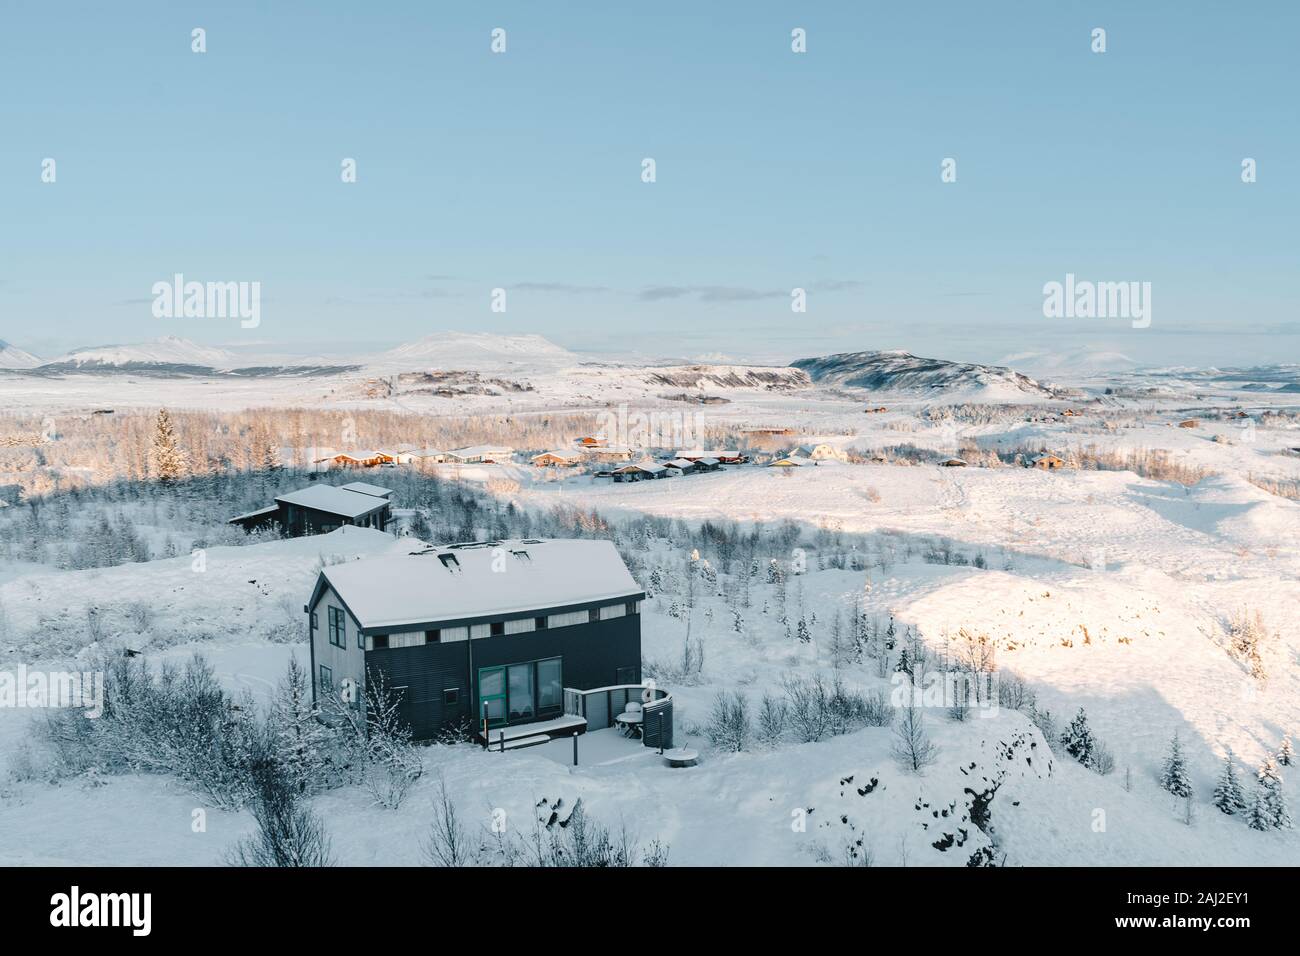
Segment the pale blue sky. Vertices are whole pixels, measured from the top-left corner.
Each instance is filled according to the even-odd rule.
[[[47,355],[68,347],[178,335],[209,343],[314,353],[385,347],[441,329],[540,333],[572,349],[782,359],[845,349],[900,348],[957,359],[992,360],[1024,350],[1114,349],[1151,364],[1300,361],[1295,282],[1300,273],[1300,67],[1300,4],[1281,0],[1246,5],[1168,2],[707,3],[143,2],[120,5],[7,0],[0,10],[0,337]],[[262,282],[262,327],[242,331],[234,321],[153,318],[149,287],[178,271],[195,280]],[[1152,282],[1153,325],[1142,331],[1121,320],[1043,318],[1041,286],[1069,271],[1091,280]],[[789,289],[809,289],[808,314],[790,313]],[[510,289],[506,314],[489,311],[489,290]],[[1258,160],[1259,182],[1240,183],[1242,157]],[[340,182],[342,158],[357,158],[359,183]],[[808,30],[808,53],[790,52],[791,28]],[[507,29],[508,52],[489,52],[491,28]],[[958,183],[939,182],[943,158],[957,158]],[[208,53],[190,52],[190,30],[207,29]],[[56,158],[58,183],[40,183],[42,158]],[[1107,53],[1090,52],[1091,28],[1107,29]],[[641,158],[657,160],[658,182],[640,182]]]

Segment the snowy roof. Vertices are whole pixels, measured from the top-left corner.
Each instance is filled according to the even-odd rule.
[[[232,523],[255,518],[263,517],[279,511],[278,505],[274,505],[244,514],[233,517],[226,523]],[[0,506],[6,506],[6,502],[0,502]]]
[[[393,490],[385,488],[372,484],[364,482],[350,482],[338,487],[345,490],[382,498],[386,498],[393,494]]]
[[[360,461],[367,460],[372,460],[379,457],[392,457],[391,453],[380,450],[356,450],[358,451],[340,452],[330,457],[339,458],[347,458]]]
[[[716,458],[711,457],[699,458],[696,464],[699,464],[711,467],[719,465],[720,461]]]
[[[510,455],[513,451],[506,446],[496,445],[477,445],[454,449],[449,453],[459,458],[476,457],[489,454]]]
[[[802,467],[816,464],[813,460],[807,457],[798,455],[791,454],[780,458],[773,462],[774,466],[783,463],[787,463],[794,466]]]
[[[694,463],[688,460],[680,458],[676,458],[666,463],[667,467],[671,467],[680,469],[693,467]]]
[[[643,592],[632,578],[612,542],[605,540],[571,539],[547,540],[527,539],[433,548],[404,555],[381,557],[329,566],[321,571],[321,578],[331,587],[363,629],[381,629],[514,613],[608,600],[639,598]]]
[[[552,450],[532,456],[531,460],[535,460],[549,456],[565,460],[572,461],[581,460],[582,456],[575,452],[564,450]]]
[[[342,516],[354,518],[371,513],[390,504],[386,499],[336,486],[317,484],[277,497],[275,501],[293,504]]]

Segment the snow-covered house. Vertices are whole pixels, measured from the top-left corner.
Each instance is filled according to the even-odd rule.
[[[543,467],[570,467],[580,464],[583,459],[583,454],[561,450],[555,450],[532,456],[531,462],[534,466]]]
[[[780,457],[769,463],[769,467],[787,468],[800,467],[810,467],[815,466],[819,463],[808,456],[793,454]]]
[[[481,463],[485,464],[510,463],[513,455],[513,450],[507,447],[492,445],[478,445],[456,449],[446,453],[446,461],[467,464]]]
[[[629,464],[612,471],[613,479],[617,482],[647,480],[667,477],[667,468],[652,461],[643,461],[637,463]]]
[[[640,613],[643,595],[610,540],[524,540],[423,547],[410,553],[342,563],[322,568],[304,609],[309,621],[313,686],[318,703],[331,695],[355,707],[369,679],[381,674],[386,687],[401,694],[400,710],[417,739],[429,739],[456,725],[472,726],[496,743],[499,727],[520,742],[584,732],[589,720],[605,728],[619,712],[605,694],[585,695],[581,691],[622,688],[617,707],[639,694],[641,658]]]
[[[333,467],[374,467],[384,464],[392,464],[395,460],[395,454],[381,450],[359,450],[357,451],[342,452],[317,460],[315,464],[326,464]]]
[[[694,461],[698,461],[707,458],[712,458],[723,464],[740,464],[749,461],[748,457],[733,449],[714,450],[708,451],[701,449],[693,449],[691,450],[677,450],[675,457]]]
[[[1058,456],[1048,453],[1044,453],[1031,458],[1028,466],[1042,470],[1056,470],[1065,466],[1065,461]]]
[[[392,519],[391,504],[392,490],[361,482],[352,482],[342,486],[315,484],[275,498],[275,505],[229,519],[228,523],[239,525],[247,531],[278,525],[289,537],[331,532],[345,525],[386,530]]]
[[[839,448],[827,443],[816,443],[799,446],[790,452],[791,456],[806,458],[814,461],[831,460],[838,460],[843,461],[847,460],[847,455]]]

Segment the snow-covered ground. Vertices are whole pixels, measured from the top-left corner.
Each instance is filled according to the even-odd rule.
[[[703,673],[674,687],[679,740],[703,752],[698,767],[676,769],[608,731],[590,735],[577,769],[567,764],[567,743],[498,755],[466,745],[423,749],[425,773],[400,810],[379,809],[362,787],[344,787],[314,798],[341,863],[419,863],[439,777],[471,825],[489,825],[498,809],[527,831],[540,803],[581,800],[600,821],[667,843],[677,864],[804,864],[840,858],[857,837],[878,865],[962,865],[986,846],[1009,864],[1280,864],[1300,862],[1300,833],[1257,832],[1209,803],[1225,748],[1234,749],[1246,780],[1287,734],[1300,737],[1300,505],[1248,481],[1300,479],[1300,430],[1286,417],[1266,423],[1259,413],[1287,401],[1194,377],[1168,378],[1158,396],[1122,397],[1090,383],[1081,400],[1026,398],[1028,411],[944,418],[930,395],[863,395],[712,371],[697,386],[728,401],[699,411],[709,425],[792,427],[789,444],[823,441],[860,452],[906,445],[953,455],[963,447],[1113,454],[1162,450],[1176,466],[1206,476],[1187,486],[1123,471],[829,462],[786,471],[745,464],[714,473],[627,484],[523,466],[447,466],[441,471],[536,511],[569,505],[623,520],[639,516],[797,526],[805,543],[822,531],[858,536],[867,570],[820,569],[815,560],[786,587],[821,618],[808,644],[791,638],[777,617],[772,586],[759,582],[738,631],[729,604],[716,594],[699,593],[688,626],[706,652]],[[0,565],[0,607],[12,638],[0,648],[0,666],[74,664],[86,641],[71,638],[89,606],[101,609],[97,626],[159,658],[206,654],[225,684],[266,700],[292,654],[303,602],[321,562],[371,557],[410,547],[378,532],[352,529],[325,536],[206,551],[200,568],[190,556],[81,572],[17,562]],[[828,621],[858,601],[866,613],[917,629],[932,650],[962,629],[989,636],[1001,675],[1023,679],[1062,726],[1081,708],[1114,757],[1115,772],[1102,776],[1049,749],[1027,714],[1006,708],[956,723],[939,710],[925,716],[939,759],[921,776],[906,771],[891,754],[894,732],[874,726],[811,744],[790,740],[726,754],[701,733],[717,692],[740,692],[754,708],[788,676],[833,673]],[[252,824],[248,814],[209,809],[205,833],[190,828],[200,798],[172,779],[140,776],[46,782],[9,776],[33,732],[31,711],[0,708],[0,832],[27,838],[0,841],[0,863],[215,863]],[[430,414],[516,413],[618,406],[683,408],[658,397],[679,390],[661,369],[571,363],[571,355],[519,338],[496,372],[535,385],[532,392],[444,399],[419,394],[375,401]],[[15,408],[157,405],[161,391],[194,408],[365,402],[351,386],[375,373],[371,368],[347,378],[159,381],[122,376],[0,377],[0,397]],[[660,665],[680,658],[688,628],[671,585],[644,605],[644,658]],[[1256,611],[1273,637],[1263,648],[1261,680],[1229,651],[1229,621]],[[1156,785],[1173,734],[1187,749],[1193,813]],[[870,693],[895,686],[867,660],[837,668],[846,683]],[[647,565],[682,565],[688,542],[658,540],[643,555]],[[985,828],[968,820],[973,797],[992,785],[1000,781]],[[1300,813],[1300,772],[1283,767],[1284,794]],[[438,343],[418,344],[389,359],[418,364]],[[461,342],[469,354],[493,345]]]

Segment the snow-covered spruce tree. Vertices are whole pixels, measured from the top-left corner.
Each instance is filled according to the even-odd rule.
[[[1262,802],[1264,814],[1270,827],[1282,829],[1290,829],[1292,823],[1281,786],[1282,782],[1273,757],[1266,757],[1257,774],[1259,796]]]
[[[1184,798],[1191,795],[1192,790],[1178,733],[1176,731],[1171,740],[1169,752],[1164,762],[1160,777],[1160,786],[1173,795]]]
[[[1294,762],[1294,755],[1292,741],[1289,734],[1283,737],[1281,746],[1277,755],[1277,763],[1281,766],[1291,766]]]
[[[892,753],[904,767],[919,775],[927,767],[934,763],[938,755],[938,749],[929,739],[924,729],[921,709],[912,702],[900,709],[901,716],[896,726]]]
[[[1088,723],[1085,710],[1081,707],[1076,715],[1060,736],[1060,741],[1066,752],[1085,767],[1092,768],[1095,762],[1096,750],[1096,743]]]
[[[269,714],[269,729],[278,759],[283,764],[286,775],[300,794],[309,794],[330,787],[334,770],[333,751],[334,732],[321,722],[319,708],[313,700],[307,673],[295,656],[291,656],[285,676],[281,680]]]
[[[911,661],[909,655],[908,649],[905,647],[901,652],[894,669],[895,673],[906,673],[911,678],[913,673]]]
[[[1262,789],[1257,788],[1252,797],[1250,807],[1247,814],[1247,823],[1254,830],[1265,831],[1272,828],[1271,818],[1266,805]]]
[[[1225,753],[1223,768],[1214,789],[1212,802],[1223,813],[1229,815],[1244,813],[1248,810],[1248,804],[1235,769],[1235,756],[1230,746]]]
[[[184,454],[179,448],[175,435],[173,422],[166,408],[161,408],[158,413],[150,453],[152,471],[154,476],[163,482],[173,482],[184,476],[186,469],[186,462]]]

